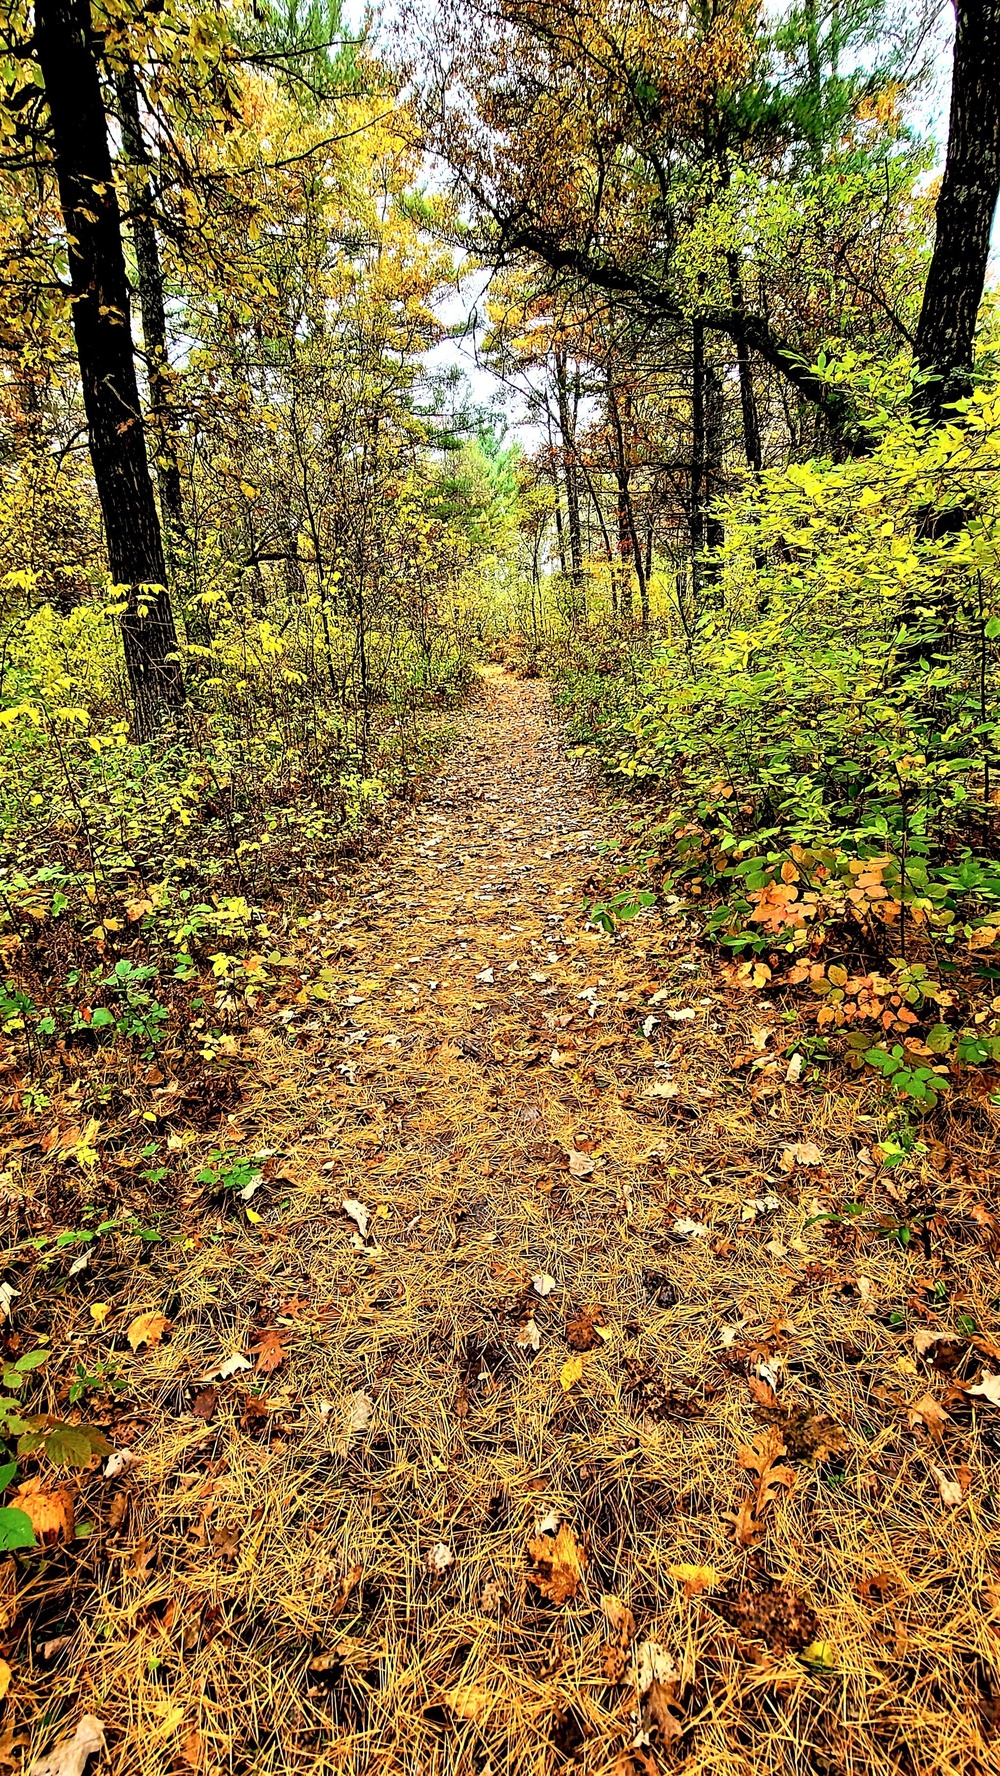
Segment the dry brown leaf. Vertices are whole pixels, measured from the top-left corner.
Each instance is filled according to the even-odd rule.
[[[639,1729],[632,1744],[636,1748],[649,1746],[653,1731],[657,1732],[663,1744],[682,1736],[683,1726],[673,1711],[679,1706],[677,1692],[680,1681],[680,1674],[671,1655],[659,1642],[646,1641],[637,1649],[635,1667],[635,1685],[640,1698]]]
[[[13,1506],[28,1516],[39,1542],[46,1544],[72,1541],[75,1531],[74,1501],[71,1494],[62,1487],[47,1487],[40,1477],[36,1476],[21,1484],[11,1502]]]
[[[529,1582],[554,1603],[561,1604],[576,1595],[586,1561],[586,1551],[578,1544],[575,1533],[570,1525],[562,1523],[554,1533],[543,1532],[528,1544],[528,1552],[535,1566],[529,1574]]]
[[[932,1472],[938,1484],[938,1490],[941,1500],[946,1506],[953,1507],[961,1504],[963,1499],[963,1489],[960,1479],[951,1479],[945,1471],[936,1465],[932,1465]]]
[[[636,1632],[635,1622],[631,1611],[615,1594],[604,1594],[601,1598],[601,1609],[615,1637],[602,1647],[603,1671],[609,1682],[618,1683],[624,1679],[628,1664],[627,1653]]]
[[[594,1348],[598,1343],[600,1338],[599,1331],[595,1323],[603,1311],[600,1305],[596,1304],[582,1310],[577,1316],[566,1320],[566,1341],[571,1349],[578,1352],[584,1352]]]
[[[582,1179],[588,1176],[594,1171],[596,1162],[590,1154],[572,1149],[568,1153],[568,1161],[569,1171],[572,1176]]]
[[[148,1312],[134,1318],[127,1329],[126,1336],[134,1352],[138,1351],[141,1346],[145,1345],[151,1348],[159,1344],[164,1334],[169,1328],[169,1323],[165,1316],[157,1312]]]
[[[812,1142],[798,1142],[787,1145],[780,1156],[783,1169],[791,1171],[796,1165],[809,1168],[816,1168],[825,1165],[824,1156],[819,1148]]]
[[[942,1441],[944,1428],[951,1421],[950,1416],[928,1391],[921,1399],[907,1409],[908,1424],[911,1429],[918,1429],[922,1424],[935,1444],[940,1445]]]
[[[60,1741],[48,1755],[35,1761],[31,1766],[28,1776],[82,1776],[89,1758],[101,1752],[105,1747],[103,1723],[93,1715],[84,1713],[73,1735]]]
[[[285,1362],[287,1355],[284,1342],[288,1337],[288,1333],[275,1329],[268,1329],[261,1332],[257,1343],[250,1348],[257,1357],[256,1369],[263,1374],[273,1373]]]

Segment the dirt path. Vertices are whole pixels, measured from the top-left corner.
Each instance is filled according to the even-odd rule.
[[[95,1596],[59,1671],[65,1711],[102,1717],[117,1772],[378,1772],[380,1776],[611,1776],[674,1768],[716,1776],[985,1771],[990,1765],[989,1612],[1000,1599],[988,1565],[992,1449],[956,1405],[936,1443],[906,1406],[943,1383],[915,1354],[909,1328],[945,1325],[924,1304],[940,1270],[819,1214],[874,1189],[866,1102],[787,1075],[787,1027],[764,999],[732,1005],[684,927],[643,916],[618,940],[588,930],[581,912],[609,815],[565,750],[543,686],[502,681],[488,686],[441,778],[347,901],[319,915],[298,966],[305,985],[272,1026],[261,1020],[255,1089],[223,1132],[227,1155],[257,1156],[264,1180],[245,1203],[226,1202],[115,1314],[165,1306],[173,1340],[136,1358],[134,1381],[158,1406],[132,1427],[140,1462],[116,1486],[95,1482]],[[987,1259],[945,1303],[987,1324],[996,1266]],[[935,1467],[962,1492],[965,1462],[975,1476],[966,1503],[943,1503]],[[222,1378],[212,1372],[233,1352],[256,1366]]]

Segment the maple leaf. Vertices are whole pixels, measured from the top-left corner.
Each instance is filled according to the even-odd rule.
[[[575,1533],[569,1524],[561,1522],[554,1532],[544,1528],[528,1545],[528,1553],[534,1564],[528,1579],[542,1594],[556,1604],[560,1604],[576,1596],[586,1561],[586,1554],[577,1541]]]
[[[289,1334],[277,1329],[267,1329],[262,1331],[257,1342],[251,1349],[257,1356],[256,1370],[264,1374],[271,1374],[285,1362],[287,1354],[284,1343]]]
[[[138,1351],[143,1344],[151,1348],[159,1344],[164,1334],[169,1328],[169,1322],[163,1314],[156,1312],[148,1312],[135,1317],[127,1329],[126,1336],[134,1352]]]

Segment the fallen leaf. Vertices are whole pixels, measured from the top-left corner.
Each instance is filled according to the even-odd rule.
[[[634,1681],[640,1700],[639,1729],[632,1743],[635,1748],[649,1746],[653,1731],[657,1732],[664,1743],[682,1736],[683,1727],[673,1710],[678,1706],[677,1690],[681,1676],[670,1653],[657,1641],[645,1641],[637,1650],[634,1671]]]
[[[590,1154],[571,1149],[568,1156],[569,1170],[570,1174],[577,1178],[583,1178],[589,1176],[595,1169],[595,1161]]]
[[[12,1673],[11,1668],[5,1660],[0,1659],[0,1701],[6,1696],[12,1679]]]
[[[532,1278],[532,1285],[536,1293],[543,1298],[547,1297],[557,1285],[556,1279],[545,1273],[537,1273]]]
[[[576,1595],[587,1556],[577,1542],[574,1530],[567,1523],[561,1523],[555,1533],[541,1533],[528,1544],[528,1553],[534,1564],[533,1570],[528,1574],[529,1582],[554,1603],[561,1604]]]
[[[373,1409],[373,1402],[370,1396],[360,1389],[349,1397],[346,1418],[343,1434],[337,1439],[336,1448],[341,1455],[346,1454],[350,1446],[351,1438],[366,1431],[369,1426]]]
[[[680,1009],[667,1010],[665,1014],[670,1021],[677,1022],[693,1021],[696,1015],[694,1008],[682,1008]]]
[[[516,1342],[519,1347],[536,1351],[540,1348],[540,1330],[535,1320],[531,1317],[519,1329]]]
[[[577,1354],[566,1360],[560,1371],[559,1379],[562,1389],[568,1392],[582,1377],[584,1369],[583,1355]]]
[[[89,1758],[105,1750],[104,1724],[92,1714],[83,1714],[73,1736],[60,1740],[48,1755],[35,1761],[30,1768],[27,1776],[82,1776]]]
[[[828,1672],[836,1669],[836,1657],[835,1650],[831,1642],[816,1639],[805,1647],[799,1655],[803,1662],[819,1672]]]
[[[1000,1374],[992,1374],[984,1372],[980,1383],[966,1390],[970,1396],[981,1397],[993,1405],[1000,1406]]]
[[[20,1295],[20,1291],[7,1282],[0,1283],[0,1318],[5,1320],[12,1317],[12,1303]]]
[[[803,1069],[804,1059],[800,1052],[796,1052],[790,1059],[785,1077],[787,1083],[793,1084],[797,1082]]]
[[[644,1096],[653,1099],[670,1099],[678,1095],[680,1088],[677,1084],[669,1081],[653,1081],[646,1089]]]
[[[963,1490],[960,1480],[949,1478],[945,1471],[936,1465],[932,1465],[932,1472],[938,1484],[938,1489],[941,1500],[946,1506],[952,1507],[962,1504]]]
[[[700,1595],[706,1590],[710,1590],[720,1583],[720,1575],[713,1566],[691,1565],[682,1563],[668,1565],[667,1569],[668,1575],[682,1585],[685,1597]]]
[[[583,1352],[593,1349],[600,1340],[600,1333],[594,1322],[603,1310],[598,1304],[582,1310],[576,1317],[568,1319],[566,1325],[566,1341],[572,1351]]]
[[[430,1549],[425,1558],[425,1566],[427,1571],[433,1574],[441,1574],[454,1563],[454,1554],[450,1547],[446,1544],[439,1542]]]
[[[951,1422],[950,1416],[930,1393],[925,1393],[921,1399],[907,1409],[908,1428],[915,1429],[922,1425],[928,1432],[933,1442],[938,1445],[942,1442],[944,1427]]]
[[[602,1659],[604,1674],[609,1682],[618,1683],[624,1679],[628,1663],[627,1654],[636,1631],[633,1614],[619,1598],[612,1594],[604,1594],[601,1599],[601,1609],[615,1637],[602,1646]]]
[[[492,966],[487,966],[475,976],[477,982],[484,984],[494,984],[494,971]]]
[[[345,1215],[355,1222],[363,1239],[367,1238],[370,1216],[370,1210],[359,1200],[352,1198],[347,1198],[342,1201],[342,1209]]]
[[[780,1156],[783,1169],[791,1171],[795,1165],[810,1168],[822,1167],[825,1163],[824,1157],[819,1148],[812,1142],[800,1142],[787,1145]]]
[[[285,1362],[287,1355],[283,1341],[288,1337],[287,1333],[277,1329],[267,1329],[262,1331],[257,1342],[251,1349],[257,1356],[256,1370],[264,1374],[271,1374]]]
[[[191,1410],[192,1414],[206,1422],[210,1421],[216,1409],[218,1397],[217,1390],[213,1387],[207,1387],[199,1391],[192,1403]]]
[[[74,1505],[72,1496],[66,1489],[58,1487],[48,1488],[38,1476],[20,1484],[12,1501],[12,1507],[24,1513],[29,1519],[38,1541],[44,1544],[72,1541],[75,1533]]]
[[[90,1304],[89,1311],[90,1316],[96,1327],[100,1328],[111,1313],[112,1309],[110,1305],[101,1303]]]
[[[126,1332],[126,1337],[134,1352],[138,1351],[141,1346],[145,1345],[151,1348],[159,1345],[163,1335],[169,1328],[169,1323],[165,1316],[156,1312],[148,1312],[140,1315],[133,1319]]]
[[[709,1231],[707,1226],[689,1217],[681,1217],[674,1222],[672,1231],[677,1237],[687,1239],[698,1239],[706,1237]]]
[[[464,1719],[477,1722],[485,1718],[494,1704],[495,1697],[493,1693],[473,1684],[462,1684],[456,1686],[445,1694],[444,1701],[453,1713]]]
[[[228,1358],[223,1360],[214,1368],[197,1379],[203,1383],[208,1383],[216,1379],[225,1380],[242,1371],[249,1370],[252,1366],[248,1358],[240,1353],[235,1353]]]

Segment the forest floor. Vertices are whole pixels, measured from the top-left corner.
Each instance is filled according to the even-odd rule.
[[[88,1394],[82,1408],[127,1452],[60,1486],[77,1538],[0,1567],[10,1684],[0,1766],[21,1770],[88,1712],[104,1723],[106,1768],[123,1776],[290,1772],[393,1776],[631,1776],[677,1768],[698,1776],[938,1776],[998,1769],[1000,1406],[979,1377],[1000,1365],[987,1337],[1000,1294],[986,1133],[942,1125],[903,1183],[873,1156],[882,1104],[871,1082],[788,1066],[789,1025],[764,994],[734,992],[684,919],[645,913],[615,937],[588,928],[584,907],[607,872],[598,850],[617,817],[565,745],[546,687],[495,674],[459,720],[461,738],[416,810],[347,896],[316,913],[298,963],[302,990],[259,1016],[239,1064],[241,1097],[210,1133],[170,1120],[169,1081],[141,1115],[188,1180],[167,1239],[140,1266],[110,1257],[48,1285],[51,1346],[125,1391]],[[908,1190],[936,1207],[926,1245],[886,1234],[906,1224]]]

